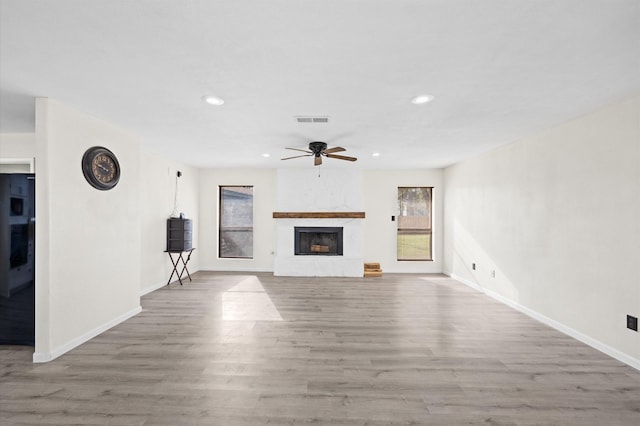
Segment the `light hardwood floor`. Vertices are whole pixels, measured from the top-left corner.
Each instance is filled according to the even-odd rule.
[[[0,424],[5,425],[33,424],[188,425],[468,425],[640,425],[640,372],[525,316],[449,278],[436,275],[389,275],[379,278],[281,278],[271,274],[197,273],[191,283],[171,285],[142,297],[142,313],[47,364],[32,364],[30,348],[2,347],[0,351]]]

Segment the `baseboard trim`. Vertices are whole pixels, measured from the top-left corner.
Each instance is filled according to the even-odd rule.
[[[33,355],[33,363],[42,363],[51,361],[82,344],[88,341],[107,330],[136,315],[142,311],[141,305],[113,319],[102,325],[95,328],[84,334],[73,339],[49,352],[35,352]]]
[[[164,287],[167,285],[167,281],[163,281],[146,287],[142,289],[141,288],[140,297],[141,297],[154,291]],[[189,271],[189,274],[192,275],[200,271],[199,269],[194,271]],[[188,280],[186,273],[185,273],[182,278],[184,282],[185,278]],[[176,278],[169,284],[176,282],[178,282],[178,278]],[[175,276],[175,273],[172,275]]]
[[[605,354],[640,371],[640,360],[630,356],[612,347],[561,323],[525,306],[524,306],[490,290],[483,288],[476,283],[466,279],[459,277],[454,274],[447,274],[452,278],[474,289],[479,291],[496,300],[516,310],[577,340]]]
[[[167,285],[167,283],[165,282],[160,282],[142,289],[140,293],[140,297],[144,296]]]
[[[202,272],[241,272],[239,273],[246,272],[258,272],[273,273],[273,269],[265,268],[240,268],[236,269],[227,267],[204,267],[199,269]]]
[[[446,273],[444,274],[447,275],[456,280],[476,290],[484,293],[484,289],[481,286],[474,282],[458,276],[454,274]]]
[[[47,352],[34,352],[33,357],[33,363],[43,363],[48,362],[52,360],[51,353]]]

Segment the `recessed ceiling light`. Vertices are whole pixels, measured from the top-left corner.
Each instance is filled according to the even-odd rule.
[[[371,155],[374,157],[379,157],[381,154],[379,152],[375,152]]]
[[[266,153],[263,153],[262,156],[266,158],[270,157],[270,154]]]
[[[209,104],[217,106],[223,105],[224,104],[224,100],[221,98],[215,96],[207,95],[208,96],[203,96],[203,98],[202,99]]]
[[[418,105],[427,103],[433,100],[433,95],[425,94],[421,95],[419,95],[415,97],[411,100],[412,103]]]

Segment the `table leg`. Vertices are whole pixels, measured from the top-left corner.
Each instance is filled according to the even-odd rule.
[[[171,252],[168,252],[171,262],[173,266],[173,269],[169,278],[167,285],[169,285],[174,274],[177,276],[180,283],[182,286],[182,281],[177,269],[178,267],[178,263],[181,259],[181,252],[174,262],[174,259]]]
[[[190,274],[187,268],[187,263],[189,262],[191,254],[193,251],[194,250],[190,250],[188,253],[186,261],[183,258],[183,268],[180,274],[182,277],[182,274],[186,271],[190,282],[191,281],[192,281]]]
[[[196,249],[193,248],[185,253],[188,253],[186,259],[185,259],[183,255],[184,252],[180,252],[174,251],[175,252],[166,251],[169,255],[173,268],[171,274],[167,283],[169,285],[174,274],[176,275],[181,286],[183,285],[182,278],[183,274],[186,272],[190,282],[192,280],[187,265],[190,259],[192,252]],[[178,270],[180,267],[180,261],[182,264],[182,268],[179,273]],[[177,254],[177,257],[174,259],[172,254]]]

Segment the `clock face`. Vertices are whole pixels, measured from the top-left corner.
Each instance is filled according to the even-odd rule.
[[[89,184],[100,190],[108,190],[113,188],[118,182],[120,175],[120,169],[118,161],[115,155],[109,150],[103,147],[92,147],[85,152],[82,161],[82,167],[84,175]]]

